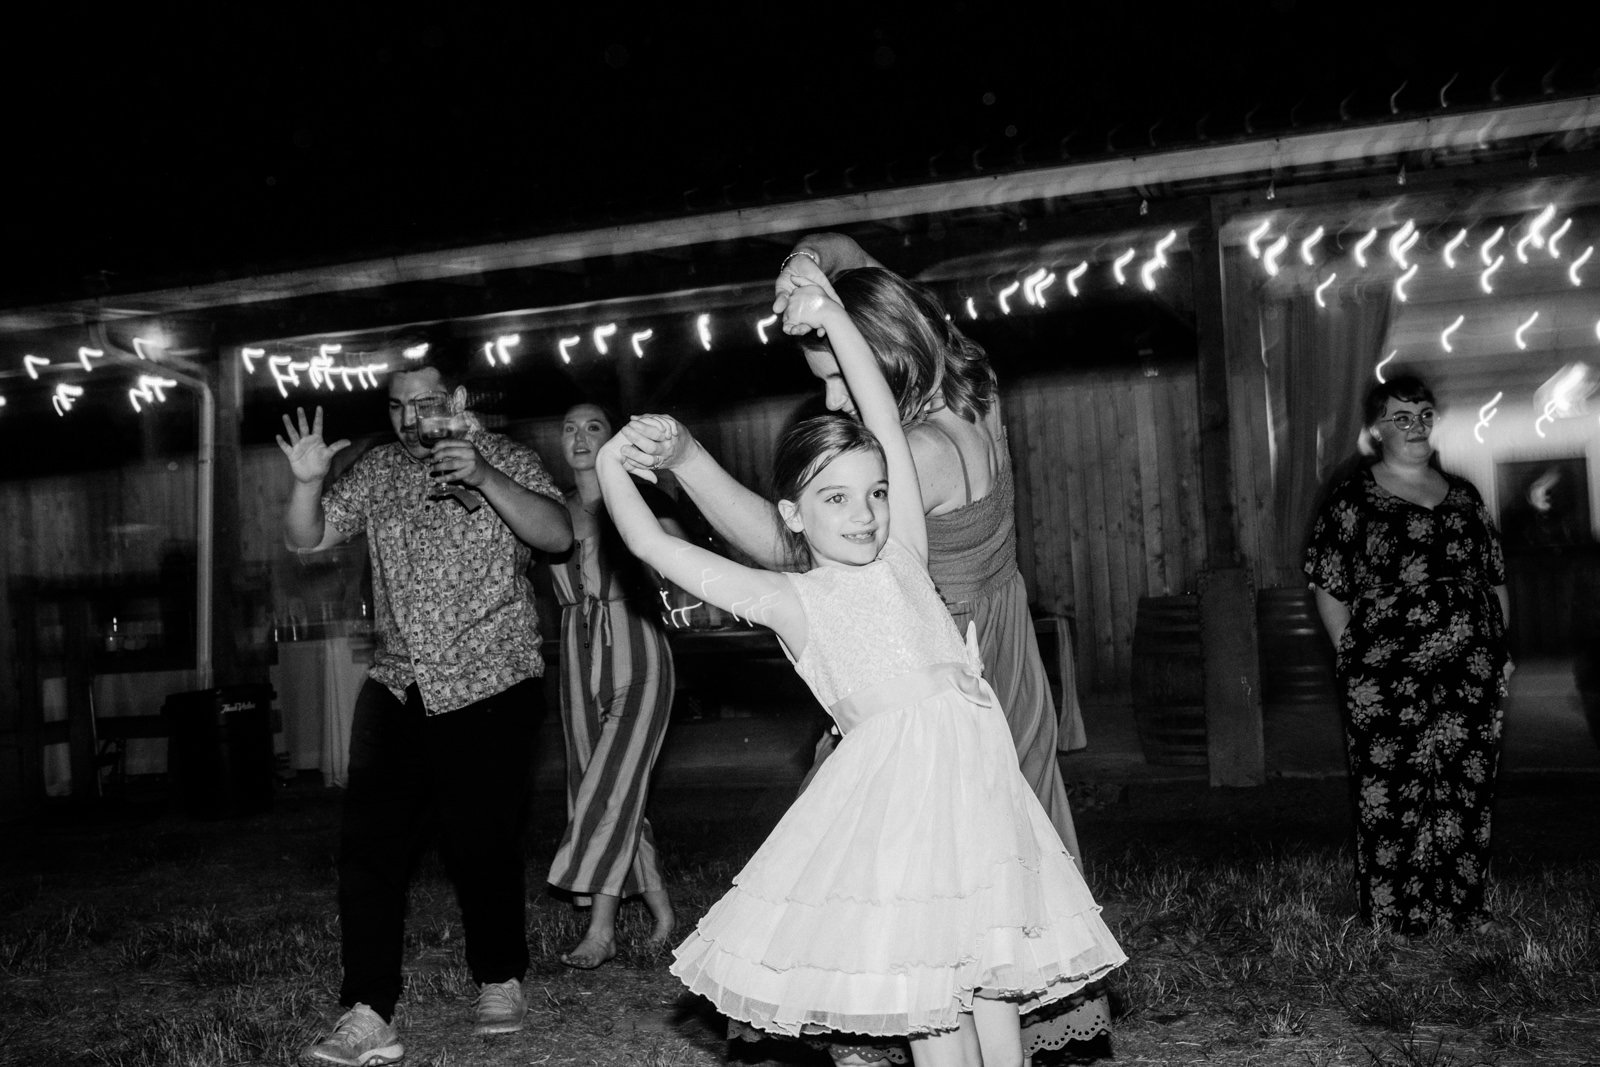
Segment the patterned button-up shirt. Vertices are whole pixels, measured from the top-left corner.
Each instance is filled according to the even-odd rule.
[[[485,502],[470,512],[456,499],[429,500],[439,483],[395,441],[366,453],[322,495],[325,520],[347,537],[366,533],[372,569],[377,646],[369,676],[403,700],[406,688],[415,681],[429,714],[448,712],[492,696],[527,678],[543,676],[544,665],[532,588],[526,574],[533,553]],[[475,429],[466,436],[487,462],[524,487],[561,502],[561,496],[534,450],[501,435]]]

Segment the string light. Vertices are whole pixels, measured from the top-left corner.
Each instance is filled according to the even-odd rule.
[[[319,356],[325,358],[329,358],[333,355],[342,352],[342,344],[324,344],[319,347]]]
[[[1478,409],[1478,421],[1475,425],[1473,431],[1475,439],[1481,444],[1485,443],[1481,432],[1488,427],[1490,422],[1498,410],[1496,406],[1503,396],[1503,391],[1497,393],[1486,403]]]
[[[778,320],[778,316],[775,313],[765,318],[758,320],[755,328],[761,344],[766,345],[768,342],[767,329],[776,324]]]
[[[155,342],[139,336],[132,337],[132,345],[138,359],[143,360],[147,360],[149,356],[147,352],[147,348],[154,348],[158,349],[162,346]]]
[[[1270,276],[1276,276],[1279,272],[1278,259],[1288,247],[1288,239],[1287,235],[1282,235],[1264,250],[1262,257],[1263,264]]]
[[[710,327],[711,317],[709,313],[703,313],[697,318],[696,330],[704,350],[710,351],[712,347],[712,337]]]
[[[1387,245],[1389,254],[1394,261],[1402,270],[1407,269],[1410,265],[1407,260],[1407,255],[1420,237],[1420,233],[1416,229],[1414,223],[1409,219],[1391,235]]]
[[[1141,268],[1140,274],[1142,284],[1147,291],[1154,291],[1156,286],[1155,273],[1166,266],[1168,262],[1165,252],[1176,242],[1177,236],[1176,231],[1172,230],[1158,241],[1155,246],[1151,257]]]
[[[618,333],[618,327],[616,323],[607,323],[594,329],[592,336],[594,346],[600,355],[609,355],[609,339]]]
[[[488,365],[492,368],[496,366],[496,356],[493,341],[484,343],[482,351]]]
[[[1260,259],[1262,253],[1261,242],[1270,230],[1270,219],[1262,221],[1247,237],[1246,246],[1250,255],[1254,258]]]
[[[1525,321],[1518,326],[1514,333],[1514,341],[1519,350],[1526,350],[1528,346],[1525,340],[1525,335],[1539,317],[1539,311],[1535,310]]]
[[[1358,266],[1364,269],[1369,265],[1366,256],[1367,251],[1378,236],[1378,230],[1374,228],[1357,241],[1353,248],[1352,254]]]
[[[300,382],[298,371],[309,367],[308,363],[296,363],[290,356],[275,355],[268,358],[267,365],[280,394],[284,399],[288,398],[288,385],[298,386]]]
[[[1574,287],[1578,287],[1583,284],[1579,276],[1580,269],[1587,263],[1594,251],[1594,247],[1591,245],[1575,259],[1568,269],[1568,277]]]
[[[1089,267],[1087,261],[1082,261],[1079,265],[1068,272],[1065,279],[1070,295],[1076,299],[1080,294],[1077,283],[1088,271]]]
[[[1491,266],[1494,247],[1505,234],[1505,227],[1499,227],[1484,243],[1480,249],[1480,258],[1485,266]]]
[[[1119,286],[1124,285],[1126,281],[1125,269],[1131,262],[1136,255],[1136,250],[1130,247],[1113,261],[1112,267],[1114,279]]]
[[[970,320],[976,320],[978,317],[974,299],[970,296],[965,299],[965,309]]]
[[[502,365],[509,365],[511,361],[510,349],[520,346],[521,340],[520,334],[499,335],[494,342],[495,350]]]
[[[39,378],[38,368],[50,365],[51,361],[47,358],[39,357],[30,354],[22,356],[23,368],[30,378],[35,380]]]
[[[558,351],[561,359],[564,364],[571,364],[571,359],[570,350],[575,346],[581,342],[581,335],[572,335],[558,340],[557,345]]]
[[[1529,224],[1527,232],[1516,244],[1514,250],[1518,261],[1525,265],[1528,261],[1526,251],[1527,247],[1542,248],[1544,244],[1543,230],[1555,216],[1556,208],[1554,204],[1548,204]]]
[[[653,337],[653,329],[648,328],[644,330],[636,332],[631,336],[631,345],[635,354],[636,358],[643,358],[644,354],[643,345]]]
[[[1314,265],[1313,249],[1317,243],[1321,241],[1325,235],[1325,228],[1319,224],[1312,234],[1301,241],[1299,248],[1300,257],[1303,263],[1308,266]]]
[[[141,412],[141,399],[147,404],[157,402],[164,403],[166,400],[165,389],[176,387],[178,383],[174,380],[150,375],[140,375],[134,388],[128,390],[129,399],[135,413]]]
[[[103,350],[81,345],[78,349],[78,360],[86,372],[93,371],[92,359],[103,359],[105,354]]]
[[[1014,281],[1013,283],[1001,289],[998,295],[998,301],[1002,314],[1009,315],[1010,313],[1009,298],[1013,295],[1021,288],[1021,281]]]
[[[1560,254],[1557,246],[1561,238],[1565,236],[1573,224],[1573,219],[1569,216],[1555,232],[1549,238],[1546,245],[1547,250],[1552,258],[1559,258]]]
[[[265,349],[257,347],[242,347],[239,353],[246,372],[253,375],[256,371],[255,360],[265,356]]]
[[[1037,292],[1037,287],[1044,279],[1048,271],[1042,267],[1027,275],[1023,280],[1022,291],[1025,301],[1031,306],[1039,306],[1040,302]]]
[[[1326,308],[1326,303],[1324,297],[1324,293],[1333,283],[1337,278],[1337,273],[1330,273],[1330,275],[1314,289],[1314,297],[1319,308]]]
[[[1547,422],[1554,424],[1554,415],[1557,405],[1556,400],[1551,400],[1545,406],[1543,413],[1535,420],[1534,427],[1536,434],[1541,438],[1547,437],[1541,425]]]
[[[1385,384],[1386,380],[1383,374],[1383,369],[1386,365],[1397,357],[1400,352],[1396,348],[1377,364],[1375,368],[1375,373],[1377,380],[1380,384]]]
[[[1397,278],[1394,284],[1394,293],[1398,300],[1404,302],[1408,300],[1405,288],[1418,272],[1420,264],[1413,263]]]
[[[1457,265],[1454,254],[1456,249],[1466,240],[1469,231],[1463,227],[1443,248],[1442,257],[1448,268],[1455,269]]]
[[[405,360],[412,361],[419,360],[425,357],[431,348],[428,342],[423,342],[416,345],[407,347],[402,350],[402,356]]]
[[[1454,351],[1451,341],[1451,337],[1463,324],[1465,320],[1464,314],[1458,316],[1456,320],[1442,330],[1440,336],[1441,346],[1446,353],[1450,353]]]
[[[52,405],[58,415],[64,417],[72,408],[77,399],[83,397],[84,391],[82,387],[69,383],[61,383],[56,386],[52,396]]]
[[[1493,290],[1490,279],[1494,273],[1500,269],[1504,262],[1504,256],[1497,256],[1492,263],[1487,266],[1480,276],[1480,287],[1485,294],[1492,294]]]

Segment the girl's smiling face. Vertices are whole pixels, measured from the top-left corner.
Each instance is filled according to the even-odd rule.
[[[875,561],[888,537],[890,518],[887,475],[882,458],[875,451],[857,450],[838,455],[804,486],[797,500],[781,500],[778,507],[788,528],[803,535],[817,565],[858,566]]]
[[[592,404],[577,404],[565,414],[562,429],[562,453],[565,460],[573,470],[593,470],[597,451],[614,433],[606,414],[597,406]]]

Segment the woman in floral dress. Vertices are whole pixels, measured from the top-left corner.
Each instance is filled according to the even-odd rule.
[[[1469,482],[1436,468],[1430,438],[1435,415],[1434,396],[1419,379],[1403,376],[1375,388],[1367,398],[1362,446],[1377,459],[1334,487],[1317,517],[1304,564],[1321,617],[1336,648],[1338,681],[1344,701],[1347,750],[1356,809],[1356,865],[1360,913],[1368,923],[1415,935],[1439,925],[1474,928],[1485,923],[1484,890],[1489,853],[1491,812],[1501,739],[1501,702],[1510,668],[1506,637],[1508,605],[1500,540],[1479,494]]]

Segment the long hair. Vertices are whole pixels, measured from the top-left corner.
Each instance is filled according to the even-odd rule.
[[[903,426],[924,419],[930,406],[937,400],[965,420],[976,422],[989,412],[997,392],[996,378],[984,349],[955,328],[933,290],[881,268],[863,267],[841,271],[832,281],[835,290],[875,357],[896,400]]]
[[[863,424],[842,415],[830,414],[802,420],[788,431],[778,443],[773,462],[773,484],[776,497],[781,500],[798,501],[805,487],[830,463],[841,455],[856,452],[871,452],[884,459],[881,443]],[[784,528],[791,557],[799,569],[810,569],[814,561],[804,535]]]

